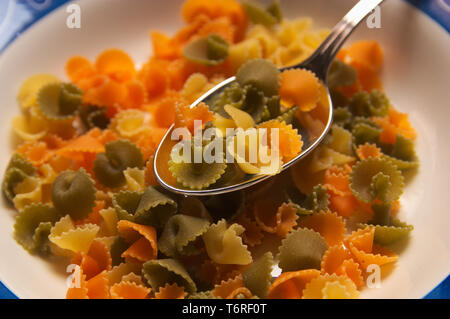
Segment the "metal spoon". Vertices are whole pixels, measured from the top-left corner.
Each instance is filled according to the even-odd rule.
[[[309,58],[300,64],[280,69],[280,71],[291,69],[306,69],[312,71],[316,76],[326,87],[328,70],[337,53],[352,32],[371,11],[375,9],[384,0],[361,0],[355,5],[333,29],[327,38]],[[252,175],[236,176],[235,180],[232,179],[225,184],[218,182],[206,189],[200,190],[194,190],[186,188],[176,182],[168,169],[168,162],[170,158],[170,153],[176,142],[171,140],[171,135],[175,125],[172,125],[161,142],[156,152],[154,159],[154,169],[155,175],[158,181],[162,186],[170,191],[180,194],[194,196],[205,196],[222,194],[239,190],[252,186],[271,177],[267,175]],[[313,120],[323,121],[323,130],[319,133],[314,135],[304,142],[303,149],[301,153],[287,163],[283,165],[282,170],[289,168],[307,155],[318,146],[327,134],[332,124],[333,112],[333,107],[329,91],[327,87],[328,101],[328,105],[322,112],[322,116]],[[210,99],[235,81],[235,77],[231,77],[218,85],[206,93],[191,105],[191,109],[203,101],[207,104]],[[327,116],[323,116],[323,112],[327,112]]]

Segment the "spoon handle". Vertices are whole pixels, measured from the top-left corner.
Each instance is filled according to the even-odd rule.
[[[363,21],[365,17],[371,13],[383,0],[360,0],[344,17],[332,30],[327,38],[309,58],[298,66],[293,67],[296,68],[300,67],[308,69],[314,72],[320,79],[326,83],[326,80],[329,68],[336,55],[346,40],[357,26]]]

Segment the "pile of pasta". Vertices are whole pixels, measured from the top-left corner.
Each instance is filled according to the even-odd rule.
[[[23,83],[18,96],[21,114],[12,121],[15,133],[23,141],[14,152],[3,178],[3,192],[18,212],[14,228],[15,239],[28,252],[42,256],[57,256],[78,267],[78,276],[66,293],[67,298],[195,299],[216,298],[356,298],[364,287],[368,266],[394,263],[399,258],[388,246],[409,235],[413,227],[397,219],[406,173],[420,164],[414,150],[415,132],[406,115],[395,109],[383,92],[379,76],[384,54],[376,41],[361,41],[340,52],[330,71],[329,84],[335,109],[334,126],[323,144],[298,165],[250,189],[219,196],[201,198],[177,196],[159,187],[153,173],[153,157],[156,148],[169,127],[178,121],[188,127],[197,119],[213,120],[212,110],[204,106],[192,109],[187,106],[216,84],[250,63],[271,63],[280,66],[292,65],[305,59],[323,40],[328,32],[312,30],[312,19],[283,20],[277,3],[266,8],[250,3],[241,4],[233,0],[187,0],[181,9],[186,25],[172,37],[152,30],[153,55],[139,70],[126,52],[114,48],[101,53],[94,62],[80,56],[71,57],[65,66],[70,83],[44,73],[32,76]],[[259,125],[283,127],[295,136],[296,128],[320,101],[295,95],[274,121],[248,112]],[[281,83],[288,95],[303,83],[301,75],[288,73]],[[260,100],[265,102],[274,94],[269,93]],[[281,272],[273,276],[276,264]]]

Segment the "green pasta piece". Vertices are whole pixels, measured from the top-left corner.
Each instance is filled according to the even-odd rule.
[[[221,297],[217,297],[213,295],[211,291],[207,291],[203,292],[199,292],[192,294],[191,294],[186,298],[189,299],[200,299],[204,300],[209,299],[222,299]]]
[[[330,91],[330,95],[332,102],[334,108],[347,107],[348,103],[348,101],[347,97],[342,94],[341,92],[336,89],[330,88],[329,93]]]
[[[362,116],[366,117],[375,116],[387,116],[388,114],[390,103],[387,97],[381,92],[375,90],[370,93],[364,91],[356,93],[352,97],[349,102],[349,108],[352,113],[356,116]]]
[[[357,73],[356,69],[349,65],[339,60],[334,60],[330,67],[327,79],[328,84],[329,88],[335,88],[341,86],[348,86],[352,85],[356,82],[357,78]]]
[[[352,119],[352,115],[348,108],[342,107],[336,107],[333,113],[333,123],[342,127],[346,127],[351,121]]]
[[[82,168],[76,172],[70,170],[60,173],[55,180],[52,187],[52,200],[54,205],[57,210],[65,214],[69,214],[74,220],[79,220],[87,217],[95,205],[96,193],[95,183],[87,172]]]
[[[282,22],[283,18],[283,15],[280,2],[279,0],[275,0],[273,3],[268,6],[266,10],[276,19],[277,23],[278,23]]]
[[[397,166],[401,170],[406,170],[418,167],[419,165],[419,160],[416,153],[413,141],[404,137],[401,135],[397,135],[396,142],[393,147],[387,147],[384,145],[382,145],[382,149],[385,157],[392,163]]]
[[[224,108],[227,104],[247,112],[252,116],[256,123],[259,123],[263,120],[268,120],[271,116],[271,111],[275,114],[279,113],[280,103],[279,96],[265,97],[263,92],[251,85],[247,85],[242,87],[235,82],[219,94],[209,103],[212,110],[217,113],[226,118],[230,116],[225,112]]]
[[[400,171],[388,160],[381,158],[370,158],[358,162],[353,168],[350,177],[350,187],[354,195],[360,200],[366,203],[370,203],[377,198],[385,203],[391,203],[399,198],[403,191],[404,183],[404,179]]]
[[[372,227],[376,228],[375,229],[374,242],[381,245],[388,245],[392,244],[401,239],[406,237],[414,230],[414,226],[405,223],[398,220],[394,220],[391,225],[387,226],[378,225],[362,224],[357,225],[361,228]]]
[[[191,157],[186,162],[184,158],[178,161],[174,159],[180,156],[175,148],[171,155],[171,159],[169,162],[169,170],[176,179],[178,183],[183,185],[185,187],[196,190],[205,189],[217,182],[226,171],[227,165],[223,159],[221,163],[218,161],[214,161],[211,163],[204,162],[196,163],[194,157],[195,150],[194,149],[195,142],[191,142]],[[213,147],[214,143],[212,142],[201,149],[202,154],[207,151],[209,147]],[[218,155],[224,158],[224,153]],[[181,154],[182,158],[183,154]]]
[[[303,203],[300,205],[297,204],[297,213],[300,215],[310,215],[322,211],[327,211],[329,204],[329,195],[327,191],[323,186],[319,184],[319,185],[315,186],[311,194],[307,196]]]
[[[112,199],[113,205],[115,209],[120,220],[125,220],[134,221],[134,215],[135,215],[142,197],[142,193],[135,192],[129,191],[121,191],[114,194]]]
[[[94,162],[94,170],[95,176],[100,183],[107,187],[116,188],[125,185],[126,181],[125,177],[123,173],[127,168],[143,168],[144,164],[143,156],[139,148],[134,144],[125,140],[114,141],[105,145],[105,153],[98,154]]]
[[[381,130],[379,129],[364,123],[360,123],[356,125],[355,125],[352,131],[354,148],[355,147],[356,148],[360,145],[367,143],[376,144],[378,143],[379,137]]]
[[[13,154],[7,167],[3,179],[2,186],[2,190],[8,200],[9,200],[11,203],[16,195],[14,191],[15,187],[25,180],[28,176],[35,176],[37,173],[36,168],[30,163],[19,153]]]
[[[244,2],[243,5],[252,23],[257,24],[261,24],[267,27],[271,27],[281,22],[282,16],[280,5],[278,1],[276,1],[266,8],[262,7],[260,4],[252,2]]]
[[[291,114],[296,114],[291,112],[293,112],[294,111],[289,112],[287,111],[283,114],[281,114],[281,98],[278,94],[274,96],[269,98],[265,97],[266,112],[267,113],[263,115],[263,120],[266,120],[276,118],[280,116],[282,116],[287,120],[291,122],[286,124],[292,124],[293,120],[293,115],[291,118]]]
[[[222,219],[226,219],[228,221],[232,221],[236,216],[240,214],[245,207],[245,202],[244,193],[241,191],[236,191],[230,193],[202,198],[205,206],[212,216],[214,223]]]
[[[208,211],[202,201],[195,197],[184,197],[181,202],[180,209],[180,213],[184,215],[200,218],[209,221],[207,222],[212,222],[213,219]]]
[[[267,252],[260,258],[255,262],[244,272],[243,277],[245,285],[253,294],[261,298],[265,298],[267,296],[269,288],[271,283],[272,275],[271,275],[274,262],[273,256],[271,252]]]
[[[54,208],[47,204],[33,204],[28,206],[19,213],[14,225],[14,236],[17,242],[26,250],[31,253],[38,253],[45,254],[49,252],[48,243],[48,236],[52,225],[61,218],[61,214]]]
[[[374,213],[373,217],[370,222],[371,224],[375,225],[388,226],[390,223],[390,217],[392,206],[393,205],[387,204],[373,204],[371,207]]]
[[[322,257],[325,252],[329,247],[323,237],[318,233],[312,230],[304,228],[300,228],[288,234],[286,238],[282,241],[277,258],[279,261],[279,267],[285,272],[309,269],[320,269]]]
[[[99,128],[103,130],[107,128],[110,123],[110,119],[106,113],[106,108],[92,105],[81,107],[80,112],[80,118],[86,130],[88,131],[94,128]]]
[[[16,195],[14,191],[15,187],[24,181],[28,176],[27,174],[26,174],[21,170],[17,168],[11,168],[6,171],[4,177],[2,185],[2,189],[7,199],[11,202],[12,202]]]
[[[54,224],[54,222],[41,222],[34,232],[33,239],[35,247],[35,251],[39,254],[43,256],[47,256],[51,253],[49,237],[52,228]]]
[[[179,287],[183,286],[188,293],[195,293],[197,289],[195,284],[186,270],[182,264],[178,261],[174,259],[161,259],[157,260],[151,260],[144,263],[142,270],[144,277],[153,290],[156,291],[167,284],[172,284],[176,283]]]
[[[236,75],[236,81],[243,87],[250,85],[254,87],[263,92],[266,97],[271,97],[277,95],[279,90],[280,84],[280,73],[276,65],[272,62],[268,60],[260,59],[253,59],[249,60],[241,66]]]
[[[124,239],[119,236],[117,236],[111,245],[110,250],[111,257],[112,261],[112,266],[117,266],[121,264],[121,263],[125,263],[125,259],[121,257],[123,253],[124,252],[131,246]]]
[[[123,219],[138,223],[139,224],[150,225],[160,229],[164,226],[168,219],[177,212],[177,203],[172,199],[161,193],[153,187],[149,187],[142,193],[127,191],[122,191],[113,195],[113,205],[118,215],[119,219]]]
[[[26,175],[30,176],[34,176],[38,173],[36,169],[24,156],[19,153],[16,153],[12,155],[12,156],[6,170],[8,170],[12,168],[16,168],[24,172]]]
[[[290,108],[283,111],[276,119],[277,120],[281,122],[285,122],[288,125],[294,124],[295,120],[295,116],[298,110],[298,106],[294,106]]]
[[[158,249],[167,256],[175,258],[181,255],[190,254],[192,247],[187,245],[194,244],[195,240],[208,230],[210,223],[206,220],[185,215],[175,215],[170,218],[165,225],[164,230],[158,242]]]
[[[195,40],[190,43],[184,48],[183,53],[184,57],[189,60],[196,63],[208,66],[212,66],[217,65],[225,61],[228,56],[229,45],[227,41],[220,36],[216,34],[211,34],[209,36]]]
[[[167,222],[177,211],[177,203],[171,198],[164,194],[160,192],[154,187],[148,187],[143,194],[141,198],[134,217],[135,222],[142,224],[149,225],[153,226],[161,230]]]
[[[73,120],[78,114],[79,110],[82,105],[82,91],[74,85],[69,83],[53,83],[45,86],[38,92],[37,104],[38,108],[44,117],[51,120]]]

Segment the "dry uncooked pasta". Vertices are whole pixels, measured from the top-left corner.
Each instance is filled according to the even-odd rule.
[[[307,58],[328,34],[328,30],[315,30],[311,18],[283,19],[278,1],[268,7],[231,0],[186,0],[181,11],[186,25],[171,37],[153,29],[151,36],[154,54],[139,69],[126,51],[108,48],[92,62],[81,56],[70,57],[65,67],[69,83],[48,74],[37,74],[25,80],[18,93],[18,104],[21,114],[13,119],[13,130],[23,143],[14,151],[3,176],[2,191],[18,212],[14,227],[14,238],[23,248],[35,255],[54,255],[80,267],[80,286],[68,289],[66,298],[156,299],[253,298],[356,298],[365,287],[366,269],[373,264],[380,266],[396,262],[400,257],[388,246],[409,236],[414,227],[399,220],[400,200],[405,184],[404,173],[420,164],[413,144],[417,134],[406,114],[396,110],[382,90],[379,72],[383,63],[383,51],[377,42],[369,40],[360,41],[340,51],[330,70],[328,83],[335,108],[334,126],[324,141],[311,155],[280,175],[281,165],[301,152],[304,144],[322,130],[325,105],[323,84],[308,70],[293,70],[280,73],[278,67],[296,64]],[[224,195],[195,198],[173,194],[158,186],[153,170],[154,153],[167,130],[173,123],[191,134],[213,127],[219,137],[234,141],[246,151],[239,164],[177,162],[176,154],[168,154],[169,178],[191,189],[204,189],[215,183],[246,174],[270,174],[272,178],[247,190]],[[189,105],[214,86],[233,74],[238,81],[209,101],[191,109]],[[272,136],[278,136],[279,151],[270,166],[260,158],[251,163],[250,138],[258,142],[258,151],[268,151],[276,141]],[[210,150],[214,140],[198,145],[193,138],[192,149]],[[275,278],[271,276],[276,264],[282,272]],[[226,135],[229,128],[238,130],[235,135]],[[265,129],[265,135],[258,136],[255,129]]]

